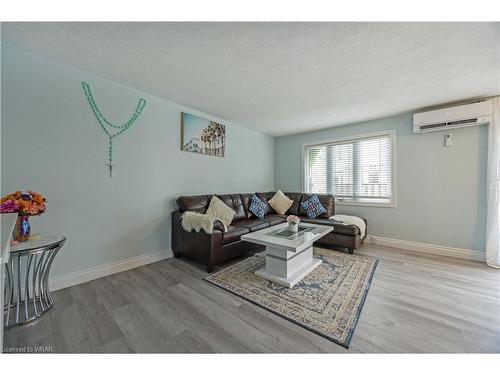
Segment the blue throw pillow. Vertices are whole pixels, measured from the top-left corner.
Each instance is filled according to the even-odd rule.
[[[325,208],[322,205],[317,195],[314,195],[304,202],[301,203],[301,205],[306,212],[307,215],[309,219],[313,219],[322,214],[326,212]]]
[[[258,198],[256,194],[254,194],[251,199],[251,203],[249,209],[250,213],[251,212],[260,219],[263,219],[267,211],[267,202],[263,202],[262,200]]]

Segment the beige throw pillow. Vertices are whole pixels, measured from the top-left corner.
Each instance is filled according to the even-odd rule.
[[[235,214],[235,211],[225,204],[224,202],[214,195],[211,200],[208,208],[205,215],[209,215],[222,222],[226,227],[230,225],[232,221]]]
[[[269,205],[280,215],[284,215],[287,211],[292,205],[294,201],[289,198],[280,190],[278,190],[274,196],[268,201]]]

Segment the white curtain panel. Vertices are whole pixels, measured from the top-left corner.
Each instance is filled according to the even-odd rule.
[[[487,183],[487,217],[486,240],[486,262],[490,267],[500,268],[500,96],[492,99],[493,107],[493,116],[491,124],[489,125],[488,146]]]

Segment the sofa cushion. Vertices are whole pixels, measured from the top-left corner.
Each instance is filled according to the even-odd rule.
[[[176,203],[180,211],[180,212],[191,211],[204,214],[209,206],[212,195],[196,195],[192,196],[182,196],[176,199]]]
[[[241,220],[237,222],[234,223],[234,226],[241,227],[245,227],[249,229],[251,233],[252,232],[269,227],[271,225],[268,221],[255,218],[253,219],[249,219]]]
[[[216,219],[221,221],[225,226],[229,226],[231,223],[235,214],[234,210],[228,206],[216,196],[213,196],[210,202],[210,204],[206,212],[207,215],[211,215]]]
[[[241,220],[246,218],[246,214],[240,194],[229,194],[225,195],[217,195],[217,197],[235,212],[233,219],[233,221]]]
[[[249,210],[249,208],[251,203],[251,199],[253,195],[252,193],[242,193],[244,194],[240,194],[240,195],[244,209],[245,210],[246,218],[251,218],[256,216]]]
[[[229,225],[231,226],[227,227],[227,231],[223,233],[223,244],[226,244],[234,242],[239,241],[241,236],[250,232],[248,228],[241,226]]]
[[[324,208],[327,211],[317,217],[321,218],[325,218],[327,219],[335,214],[335,203],[334,196],[329,194],[303,194],[301,198],[301,202],[305,202],[308,199],[314,195],[317,195],[321,204]],[[307,216],[304,208],[300,204],[299,211],[299,216]]]
[[[256,195],[254,194],[251,199],[251,201],[249,209],[254,215],[260,219],[263,219],[268,209],[268,205],[266,201],[264,201]]]
[[[275,194],[275,192],[259,192],[261,193],[256,193],[257,196],[267,204],[267,211],[266,215],[272,214],[276,214],[276,211],[269,205],[268,200],[270,200]]]
[[[271,226],[272,226],[286,222],[286,217],[287,216],[283,215],[271,214],[273,215],[268,215],[262,220],[269,222]]]
[[[293,200],[293,204],[291,206],[284,215],[294,215],[298,216],[299,214],[299,208],[302,195],[302,193],[295,193],[285,192],[284,194],[288,197]]]
[[[326,212],[325,208],[322,205],[317,195],[314,195],[305,201],[301,202],[301,207],[305,210],[307,217],[311,219],[317,217]]]
[[[340,234],[355,236],[360,234],[359,228],[356,226],[339,224],[339,223],[332,220],[326,219],[321,219],[317,218],[313,219],[305,218],[301,217],[301,222],[305,223],[316,224],[320,225],[333,226],[334,228],[331,233],[335,233]]]
[[[278,190],[274,196],[268,201],[269,205],[279,214],[285,214],[292,205],[293,204],[293,200],[288,197],[280,190]]]

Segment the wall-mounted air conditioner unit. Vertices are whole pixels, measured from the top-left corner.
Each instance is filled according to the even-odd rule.
[[[491,121],[492,111],[492,104],[490,100],[451,107],[413,114],[413,133],[421,133],[446,130],[487,124]]]

